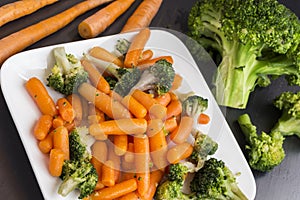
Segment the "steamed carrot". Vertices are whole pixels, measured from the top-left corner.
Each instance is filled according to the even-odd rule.
[[[109,187],[115,185],[115,175],[114,164],[112,160],[107,160],[107,161],[103,163],[102,168],[102,177],[101,182],[105,185],[103,186],[107,186]]]
[[[154,135],[163,130],[164,126],[164,122],[160,119],[150,119],[152,120],[148,120],[147,132],[147,136],[150,137],[154,136]]]
[[[72,105],[71,104],[66,98],[62,97],[57,100],[57,104],[59,113],[63,120],[65,120],[67,122],[72,122],[75,118],[75,111]]]
[[[123,28],[121,32],[135,31],[135,30],[143,28],[148,27],[158,11],[162,2],[162,0],[144,0],[138,7],[135,11],[130,17],[127,21]]]
[[[167,119],[171,117],[178,116],[180,113],[181,115],[182,109],[182,104],[180,100],[178,99],[174,99],[176,100],[171,100],[171,101],[167,107],[167,112],[166,117]]]
[[[163,173],[161,170],[155,170],[150,173],[150,184],[149,188],[147,192],[142,198],[144,200],[153,200],[154,194],[155,196],[156,189],[159,183],[163,177],[164,174]]]
[[[130,118],[131,116],[130,112],[119,102],[114,100],[113,98],[106,94],[100,91],[88,83],[83,83],[79,86],[78,90],[79,94],[84,97],[88,101],[93,103],[98,109],[102,111],[111,118],[115,119],[126,118]]]
[[[35,77],[33,77],[26,81],[25,85],[26,89],[31,97],[32,97],[34,101],[37,105],[42,114],[47,114],[51,116],[55,116],[57,114],[57,110],[55,104],[53,100],[46,89],[46,88],[42,82],[37,78]],[[0,53],[1,54],[2,50]]]
[[[80,36],[84,38],[91,38],[95,37],[101,33],[109,26],[121,15],[129,8],[134,1],[135,0],[116,0],[89,17],[87,18],[79,24],[78,29]]]
[[[113,63],[119,66],[123,66],[123,62],[115,55],[107,50],[101,47],[97,46],[92,48],[91,48],[88,53],[92,56],[101,60],[108,61],[106,62]]]
[[[147,109],[133,97],[130,95],[126,95],[126,96],[122,98],[121,102],[135,117],[139,118],[143,118],[145,117],[147,113]]]
[[[101,182],[102,178],[102,169],[103,163],[98,160],[98,159],[93,156],[92,155],[91,162],[94,167],[96,171],[98,176],[98,180],[96,185],[94,189],[94,190],[98,190],[105,187],[103,183]]]
[[[98,190],[91,195],[90,198],[92,200],[110,200],[115,199],[134,191],[137,189],[137,181],[134,179],[128,179],[130,180],[123,181],[111,187],[108,187]]]
[[[36,139],[41,140],[43,140],[48,134],[49,133],[52,126],[52,116],[48,115],[42,115],[38,120],[35,125],[34,128],[33,132]]]
[[[4,5],[0,7],[0,27],[7,23],[15,20],[22,17],[30,14],[46,6],[54,3],[58,1],[59,0],[25,0],[27,1],[21,0],[23,1],[17,1],[7,4]]]
[[[52,176],[59,177],[61,175],[64,162],[65,158],[65,153],[60,149],[52,149],[50,152],[48,168],[49,168],[49,171]]]
[[[147,121],[144,119],[131,118],[133,119],[124,119],[112,120],[108,120],[97,124],[99,125],[92,128],[99,129],[92,132],[90,132],[91,135],[96,136],[103,133],[107,135],[118,135],[137,134],[142,134],[146,132],[147,126]]]
[[[120,156],[124,155],[127,151],[128,145],[128,136],[126,135],[115,135],[114,138],[113,142],[114,144],[114,151],[116,155]]]
[[[180,75],[176,73],[173,81],[172,86],[170,90],[173,91],[177,89],[182,85],[183,77]]]
[[[188,157],[192,154],[193,150],[193,149],[192,145],[186,142],[183,142],[183,143],[176,145],[170,148],[167,153],[167,161],[168,159],[169,163],[174,164],[178,163],[179,161],[184,159]]]
[[[108,156],[108,148],[106,143],[102,141],[96,141],[92,146],[92,153],[93,157],[99,161],[99,162],[103,163],[107,160]]]
[[[151,49],[146,49],[148,50],[144,50],[141,55],[139,59],[138,60],[138,64],[141,62],[143,62],[151,59],[154,53],[153,52]]]
[[[64,126],[65,122],[59,114],[58,116],[54,116],[53,120],[52,121],[52,127],[55,129],[60,126]]]
[[[88,0],[79,3],[72,7],[58,14],[37,23],[27,27],[21,30],[11,34],[5,37],[0,40],[0,46],[6,47],[0,51],[0,64],[2,64],[6,59],[14,54],[19,52],[31,45],[44,38],[61,29],[70,23],[76,18],[86,12],[102,4],[112,1],[113,0]]]
[[[136,192],[131,192],[119,198],[118,200],[140,200],[140,198]]]
[[[120,174],[121,164],[121,156],[117,155],[114,150],[114,146],[110,141],[108,144],[108,160],[110,160],[114,163],[113,170],[114,168],[114,173],[115,183],[118,183],[120,179],[120,176],[121,172]]]
[[[134,161],[134,152],[133,154],[134,150],[134,146],[132,142],[129,142],[128,145],[127,151],[124,155],[124,162],[131,163],[135,162]]]
[[[80,126],[81,123],[83,118],[83,111],[82,102],[80,96],[74,93],[72,94],[67,96],[67,100],[71,103],[72,107],[74,109],[75,115],[75,119],[74,117],[75,124],[76,126]]]
[[[53,147],[53,131],[51,131],[44,139],[39,141],[38,144],[38,146],[41,152],[46,154],[50,152]]]
[[[177,121],[176,117],[171,117],[167,119],[166,118],[164,125],[164,127],[165,131],[170,132],[174,131],[176,128],[178,124]]]
[[[171,132],[170,137],[170,138],[174,143],[178,144],[186,141],[188,137],[191,133],[194,121],[192,117],[186,116],[182,116],[179,124],[175,130]]]
[[[150,37],[150,30],[149,28],[145,28],[145,29],[140,30],[134,37],[130,45],[127,53],[124,60],[124,66],[128,68],[131,68],[137,66],[138,62],[139,59],[142,54],[144,48],[147,42]]]
[[[206,113],[201,113],[198,118],[198,123],[201,124],[208,124],[210,120],[210,119],[209,115],[205,114]]]
[[[173,62],[174,62],[172,57],[170,56],[158,56],[160,57],[156,57],[148,60],[144,60],[143,62],[139,62],[137,66],[137,68],[142,69],[140,70],[144,70],[155,64],[157,61],[161,60],[165,60],[170,63],[173,64]]]
[[[53,148],[62,150],[64,152],[65,156],[64,155],[65,160],[68,160],[69,158],[69,153],[70,155],[69,148],[69,140],[68,131],[66,127],[62,126],[61,126],[53,130]]]
[[[164,94],[163,94],[159,96],[155,97],[155,100],[159,103],[164,106],[166,106],[170,103],[171,99],[170,93],[166,93]]]
[[[100,141],[104,141],[108,139],[108,135],[104,133],[102,129],[99,124],[100,123],[94,123],[90,125],[89,128],[89,133],[93,136],[94,136],[95,139]]]

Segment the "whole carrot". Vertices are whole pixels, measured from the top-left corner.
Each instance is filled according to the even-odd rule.
[[[37,105],[42,114],[47,114],[51,116],[55,116],[57,114],[57,110],[55,104],[53,100],[50,96],[44,85],[38,78],[34,77],[33,77],[29,79],[25,84],[26,89]]]
[[[158,11],[162,2],[162,0],[144,0],[138,7],[135,11],[127,21],[123,28],[121,32],[125,32],[132,31],[143,28],[148,27]]]
[[[14,54],[19,52],[38,41],[61,29],[70,23],[76,18],[86,12],[102,4],[112,1],[113,0],[86,0],[56,15],[39,22],[33,25],[27,27],[21,30],[11,34],[5,37],[0,40],[0,46],[5,47],[0,52],[0,64],[2,64],[6,59]]]
[[[104,8],[103,8],[94,14],[87,18],[79,24],[78,29],[80,36],[84,38],[91,38],[95,37],[101,33],[109,26],[121,15],[129,8],[134,1],[135,0],[116,0]]]
[[[47,5],[53,4],[54,3],[58,1],[59,0],[29,0],[23,1],[25,0],[21,1],[17,1],[4,5],[0,7],[0,27],[7,23],[11,21],[13,21],[24,16],[32,13]]]

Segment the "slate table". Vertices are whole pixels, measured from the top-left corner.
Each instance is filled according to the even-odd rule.
[[[0,94],[0,198],[10,200],[43,199],[42,195],[21,141],[1,91]],[[300,199],[300,173],[299,169],[300,165],[300,140],[295,137],[287,138],[285,142],[286,157],[282,164],[269,173],[261,173],[253,171],[257,186],[256,200],[295,200]],[[226,119],[243,151],[245,142],[236,121],[237,117],[244,112],[248,112],[252,117],[254,123],[258,125],[258,130],[268,131],[276,121],[280,114],[272,105],[272,99],[283,91],[288,90],[296,91],[300,89],[296,87],[288,87],[286,83],[283,79],[278,79],[272,83],[272,85],[266,88],[258,88],[251,94],[249,104],[246,110],[225,109],[225,115]],[[151,23],[151,27],[162,27],[178,31],[184,33],[187,31],[187,19],[190,8],[197,0],[164,0],[164,1],[157,15]],[[33,14],[9,23],[0,28],[0,38],[4,37],[22,28],[37,22],[51,16],[64,10],[81,1],[79,0],[62,0],[59,2],[41,9]],[[50,45],[68,42],[82,40],[77,31],[77,25],[84,19],[95,12],[100,8],[96,8],[80,16],[68,26],[27,48],[27,50]],[[136,0],[128,11],[115,21],[116,22],[98,37],[119,33],[126,20],[142,0]],[[300,17],[300,2],[293,0],[280,0]],[[0,6],[13,2],[12,0],[0,0]],[[6,47],[0,47],[0,50]]]

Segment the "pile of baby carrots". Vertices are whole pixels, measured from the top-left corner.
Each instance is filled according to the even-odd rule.
[[[80,85],[78,89],[78,94],[74,94],[54,100],[49,94],[45,85],[38,78],[33,77],[26,81],[25,87],[41,112],[40,118],[35,122],[33,134],[42,153],[49,155],[49,171],[52,176],[57,177],[61,174],[63,162],[69,158],[69,144],[68,135],[73,128],[81,126],[87,126],[90,133],[96,140],[91,149],[92,155],[91,162],[94,166],[98,174],[98,182],[92,195],[85,199],[100,200],[113,199],[126,200],[143,199],[148,200],[153,199],[156,189],[168,165],[176,163],[190,156],[193,150],[193,146],[187,140],[190,134],[194,120],[187,116],[182,116],[182,102],[174,92],[181,86],[182,77],[176,74],[170,91],[160,96],[156,96],[145,91],[137,90],[123,97],[112,90],[101,72],[88,60],[82,59],[82,64],[89,75],[89,81]],[[143,69],[163,58],[174,64],[171,56],[153,57],[154,53],[145,47],[151,31],[147,28],[139,31],[132,40],[129,50],[124,59],[119,58],[103,48],[97,46],[90,49],[89,53],[108,62],[113,62],[121,67],[142,66]],[[199,123],[205,124],[209,123],[209,117],[204,114],[199,117]]]
[[[27,27],[0,39],[0,46],[5,47],[0,53],[0,64],[3,64],[4,61],[11,56],[21,51],[40,40],[54,33],[63,28],[75,20],[79,16],[99,6],[103,5],[106,7],[101,7],[99,11],[89,17],[78,24],[78,32],[82,38],[92,38],[97,36],[103,32],[108,27],[119,17],[128,10],[135,0],[83,0],[83,1],[60,13]],[[48,5],[58,2],[60,0],[20,0],[0,7],[0,27],[23,16],[31,14],[40,9]],[[126,32],[148,27],[162,4],[162,0],[143,0],[124,25],[122,32]]]

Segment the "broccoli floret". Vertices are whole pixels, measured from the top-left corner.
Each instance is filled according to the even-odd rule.
[[[131,43],[127,40],[124,38],[117,40],[117,42],[115,46],[114,52],[118,57],[120,56],[124,56],[128,51],[129,47]]]
[[[300,25],[298,17],[290,10],[276,0],[202,0],[196,2],[190,12],[188,20],[189,35],[203,46],[206,50],[218,52],[222,59],[217,63],[218,67],[213,81],[215,86],[214,90],[216,99],[219,104],[225,106],[242,109],[246,107],[251,92],[255,89],[256,85],[267,87],[271,82],[271,77],[277,77],[283,75],[287,78],[288,83],[292,85],[300,85],[299,51],[300,49]]]
[[[209,136],[205,134],[204,134],[197,130],[194,130],[195,133],[193,133],[195,139],[193,147],[193,151],[189,159],[191,162],[195,164],[195,171],[197,171],[203,167],[205,161],[207,160],[208,156],[215,154],[218,148],[218,143],[215,141]]]
[[[93,192],[98,180],[98,176],[96,171],[95,169],[88,158],[84,159],[78,160],[67,160],[64,162],[62,176],[60,177],[64,180],[63,181],[60,185],[58,191],[59,194],[65,197],[66,196],[71,192],[75,190],[75,189],[79,189],[80,192],[79,199],[83,199],[83,198],[88,196],[89,195]]]
[[[176,181],[173,181],[167,180],[158,186],[156,191],[155,198],[157,200],[194,200],[192,199],[196,200],[196,197],[192,194],[186,194],[181,191],[183,186],[180,182]]]
[[[198,119],[199,115],[205,111],[208,107],[208,99],[206,99],[198,95],[190,95],[192,96],[188,96],[182,103],[182,115],[184,115],[192,117],[194,120],[194,124],[197,124]]]
[[[246,200],[247,198],[243,193],[238,186],[235,176],[225,164],[222,160],[218,160],[215,158],[211,158],[205,162],[203,167],[199,171],[195,173],[195,175],[190,184],[190,188],[192,192],[196,194],[197,199],[223,199]]]
[[[195,170],[195,166],[194,164],[187,161],[183,161],[185,162],[182,162],[174,164],[170,164],[169,166],[169,170],[167,176],[168,180],[172,181],[176,181],[181,183],[184,184],[184,182],[188,174],[189,173],[193,173]]]
[[[248,151],[248,161],[250,166],[254,169],[264,172],[269,171],[282,162],[285,156],[283,145],[284,138],[279,131],[273,131],[269,134],[262,132],[259,136],[257,133],[256,126],[253,125],[250,118],[248,114],[243,114],[238,118],[238,122],[244,135],[247,142],[246,148]]]
[[[280,132],[284,137],[287,136],[295,135],[300,138],[300,129],[299,131],[300,123],[300,92],[292,93],[294,92],[284,92],[278,96],[274,101],[274,105],[280,110],[282,111],[282,114],[278,121],[275,125],[272,130],[274,132]]]
[[[55,63],[51,70],[51,72],[47,77],[47,86],[48,86],[61,93],[67,95],[69,95],[73,93],[77,93],[78,86],[82,83],[87,81],[88,79],[88,74],[84,69],[80,62],[80,60],[76,58],[73,54],[67,54],[65,51],[64,47],[58,47],[53,49],[53,54],[55,59]]]
[[[174,79],[175,75],[175,71],[171,63],[170,63],[164,59],[160,59],[162,60],[159,60],[153,65],[143,71],[139,80],[133,88],[132,90],[137,89],[144,91],[149,90],[156,94],[161,95],[167,92],[171,89]]]

